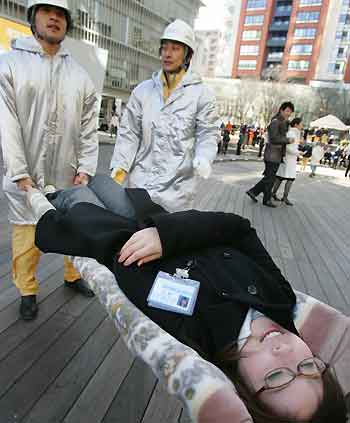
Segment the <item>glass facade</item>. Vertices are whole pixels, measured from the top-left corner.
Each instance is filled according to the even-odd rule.
[[[245,18],[244,25],[262,25],[264,21],[264,15],[247,15]]]
[[[294,32],[294,38],[299,39],[312,39],[316,37],[317,29],[315,28],[296,28]]]
[[[74,38],[85,41],[109,51],[108,63],[105,81],[105,89],[111,96],[117,90],[129,92],[141,81],[150,77],[153,71],[159,69],[159,40],[166,25],[176,18],[180,18],[193,25],[200,6],[200,0],[71,0],[70,4],[74,23],[74,29],[70,35]],[[26,0],[13,1],[9,0],[0,0],[0,15],[25,22],[26,18]]]
[[[310,62],[305,60],[289,60],[288,65],[288,70],[294,70],[303,71],[307,71],[309,68]]]

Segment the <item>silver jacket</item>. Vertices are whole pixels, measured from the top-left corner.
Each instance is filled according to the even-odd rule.
[[[153,201],[162,206],[169,211],[184,210],[192,207],[198,179],[195,175],[192,163],[194,158],[204,158],[211,163],[216,155],[219,136],[219,123],[217,114],[215,97],[208,87],[204,84],[199,76],[194,74],[189,69],[180,83],[165,103],[163,99],[163,83],[161,79],[161,71],[154,73],[152,79],[143,82],[136,87],[132,93],[122,118],[111,164],[112,169],[122,168],[128,173],[126,183],[127,187],[138,187],[147,189]]]
[[[19,38],[13,46],[14,50],[0,56],[0,135],[4,161],[5,173],[3,188],[9,203],[9,219],[14,224],[36,224],[36,219],[26,202],[25,193],[17,188],[15,181],[27,177],[31,177],[39,189],[51,184],[61,189],[72,185],[75,175],[81,171],[93,176],[96,170],[98,155],[97,120],[97,96],[93,84],[85,71],[79,66],[62,46],[56,55],[52,57],[46,54],[34,37]]]

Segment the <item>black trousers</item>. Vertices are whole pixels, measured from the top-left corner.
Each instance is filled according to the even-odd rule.
[[[275,176],[279,167],[279,163],[265,161],[265,169],[263,175],[264,175],[262,179],[250,190],[256,197],[261,193],[263,193],[263,203],[271,200],[272,187],[274,186]]]

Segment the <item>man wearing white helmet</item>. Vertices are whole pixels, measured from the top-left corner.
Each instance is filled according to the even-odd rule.
[[[96,172],[98,153],[97,128],[97,97],[93,85],[85,71],[74,61],[69,53],[61,44],[72,24],[67,0],[28,0],[28,18],[33,36],[16,40],[12,51],[0,56],[0,135],[4,160],[5,174],[3,181],[3,188],[8,201],[10,221],[13,225],[12,241],[13,263],[13,280],[22,295],[20,313],[23,319],[30,320],[36,317],[38,309],[36,298],[38,290],[38,282],[35,276],[40,254],[34,242],[36,220],[26,202],[25,192],[31,185],[42,189],[50,184],[59,189],[86,183]],[[69,261],[65,258],[65,285],[87,296],[94,296]]]
[[[160,53],[162,69],[152,75],[152,79],[143,82],[134,89],[122,118],[111,164],[113,179],[130,187],[146,188],[153,200],[169,211],[191,209],[199,176],[208,177],[216,154],[219,134],[219,126],[214,95],[198,76],[191,71],[190,62],[195,50],[195,39],[194,32],[184,21],[176,20],[166,28],[161,39]]]

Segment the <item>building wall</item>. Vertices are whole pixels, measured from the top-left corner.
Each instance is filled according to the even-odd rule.
[[[73,38],[86,41],[101,48],[108,50],[109,54],[104,89],[104,94],[112,98],[119,97],[127,99],[132,89],[141,81],[151,76],[152,72],[159,68],[159,40],[166,25],[172,20],[178,18],[182,19],[193,25],[201,4],[200,0],[70,0],[72,14],[75,24],[72,34]],[[0,0],[0,15],[26,23],[26,0]]]
[[[266,55],[266,48],[269,32],[269,28],[274,10],[275,0],[265,0],[265,5],[262,9],[261,7],[253,8],[249,7],[251,0],[243,0],[242,3],[237,37],[236,42],[235,56],[233,65],[232,74],[232,78],[243,78],[247,77],[256,78],[260,78],[265,63]],[[245,36],[249,31],[256,31],[260,34],[256,38],[250,39]],[[242,50],[247,49],[251,49],[257,48],[257,52],[253,52],[253,54],[248,54]],[[259,15],[263,17],[261,21],[254,23],[254,19],[258,19]],[[252,24],[248,21],[252,19]]]
[[[217,59],[219,51],[219,47],[221,35],[220,31],[216,30],[199,30],[195,32],[197,37],[203,39],[206,43],[208,52],[207,67],[207,72],[202,76],[210,77],[214,77],[215,73],[215,69],[217,64]]]
[[[323,37],[331,29],[326,26],[330,0],[314,0],[309,2],[314,4],[305,5],[301,5],[299,0],[293,2],[293,7],[285,49],[283,61],[283,80],[294,80],[306,83],[308,84],[314,77],[319,59],[320,55]],[[314,38],[300,38],[296,39],[294,32],[301,29],[312,29],[316,32]],[[314,15],[319,17],[313,20],[302,19],[301,16],[312,16]],[[293,53],[293,49],[297,47],[304,48],[304,52],[298,51]],[[311,47],[311,52],[307,50]]]
[[[279,69],[273,75],[282,80],[309,83],[316,80],[350,82],[350,0],[243,0],[242,4],[237,38],[235,43],[236,49],[235,58],[232,71],[232,77],[237,78],[251,77],[259,79],[268,77],[272,74],[269,70]],[[253,31],[260,31],[259,39],[244,40],[243,33],[248,30]],[[247,25],[246,19],[253,20],[255,15],[263,15],[263,21],[252,25]],[[257,8],[263,4],[264,8]],[[312,18],[317,15],[317,19]]]
[[[217,63],[215,72],[215,76],[218,77],[230,78],[231,76],[236,46],[235,41],[237,37],[242,0],[226,0],[225,5],[225,14],[221,39]]]

